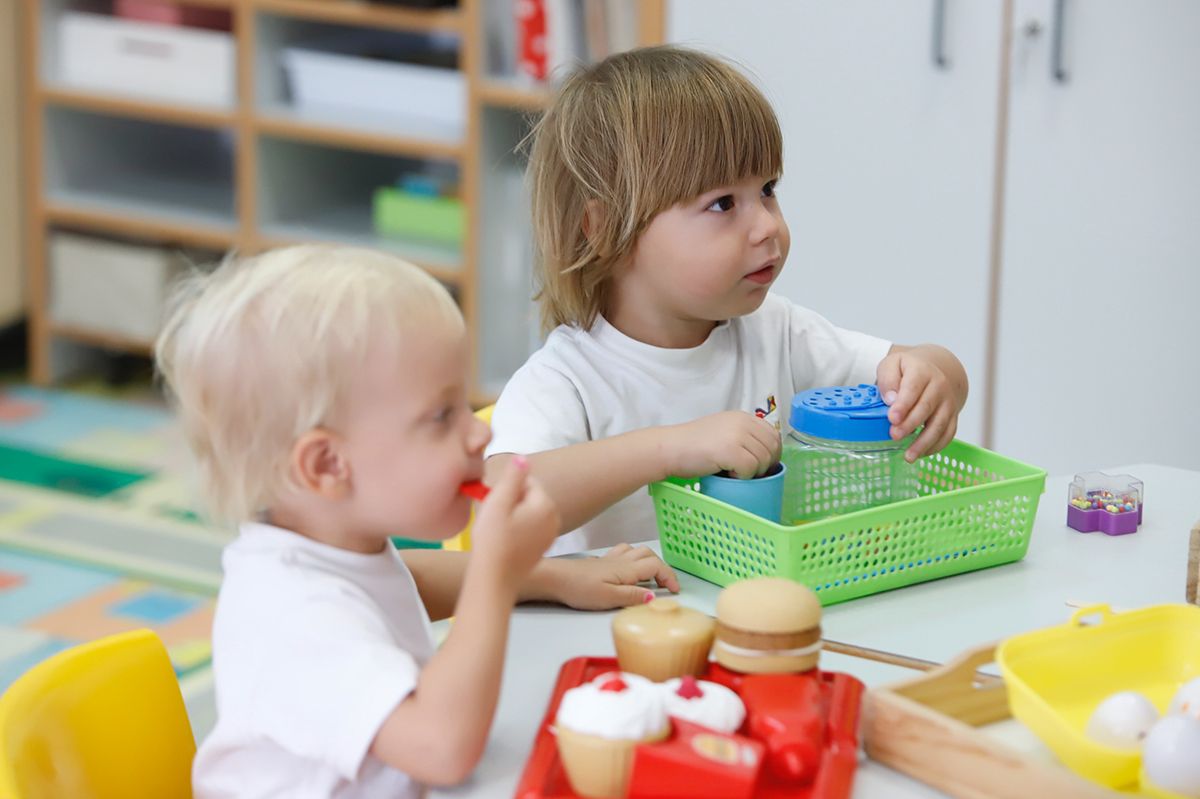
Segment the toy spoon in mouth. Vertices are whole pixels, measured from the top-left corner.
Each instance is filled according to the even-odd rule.
[[[477,501],[481,501],[485,499],[490,491],[489,487],[485,485],[479,480],[464,482],[459,488],[459,493]]]

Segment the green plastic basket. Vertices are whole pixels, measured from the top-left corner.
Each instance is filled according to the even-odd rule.
[[[663,557],[669,565],[722,586],[758,575],[783,575],[813,588],[824,606],[934,579],[1020,560],[1027,550],[1040,495],[1044,492],[1046,471],[957,440],[941,452],[918,461],[918,497],[791,527],[780,525],[696,492],[694,482],[676,479],[651,484]]]

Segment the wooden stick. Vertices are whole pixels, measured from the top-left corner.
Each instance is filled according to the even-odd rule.
[[[1200,582],[1200,520],[1191,529],[1188,552],[1188,561],[1185,596],[1188,603],[1193,604],[1200,604],[1197,600],[1198,586]]]
[[[828,639],[821,639],[825,651],[926,672],[939,668],[944,664],[929,660],[917,658],[881,650],[849,644]],[[976,671],[976,679],[981,683],[1001,680],[997,676]]]

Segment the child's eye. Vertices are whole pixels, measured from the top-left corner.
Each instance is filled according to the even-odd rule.
[[[455,410],[455,406],[451,405],[447,405],[439,409],[435,414],[433,418],[436,423],[443,424],[448,422],[453,418]]]
[[[762,189],[763,196],[768,197],[774,197],[775,195],[777,182],[776,180],[772,180],[765,183]]]
[[[731,210],[734,206],[734,199],[732,195],[723,195],[708,206],[706,210],[714,210],[724,212]]]

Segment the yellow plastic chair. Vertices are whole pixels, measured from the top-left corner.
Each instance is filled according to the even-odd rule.
[[[191,764],[196,747],[177,680],[163,643],[152,631],[144,629],[110,636],[63,651],[28,669],[0,698],[0,797],[7,799],[112,799],[191,798]]]
[[[443,541],[443,549],[457,551],[469,551],[470,547],[470,532],[474,517],[474,510],[472,510],[472,514],[467,526],[458,534],[451,538]],[[494,405],[489,405],[476,412],[476,416],[486,423],[490,425],[494,408]]]

